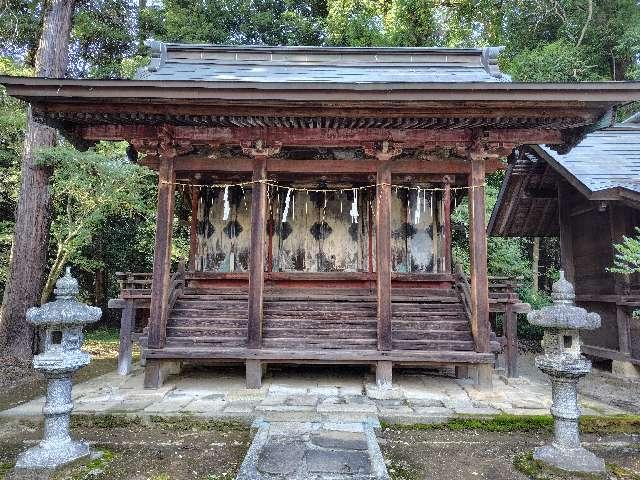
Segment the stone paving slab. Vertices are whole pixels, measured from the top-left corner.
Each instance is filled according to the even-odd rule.
[[[351,369],[333,368],[288,371],[281,367],[269,371],[260,390],[245,389],[243,371],[228,367],[188,370],[181,376],[173,376],[158,390],[143,389],[143,369],[136,365],[132,374],[124,377],[112,372],[74,386],[73,393],[76,414],[119,414],[144,417],[153,415],[170,416],[190,415],[224,419],[234,418],[250,423],[258,416],[273,421],[332,422],[365,421],[370,418],[379,418],[390,423],[418,423],[441,422],[455,416],[488,416],[503,413],[518,415],[533,415],[548,414],[551,401],[549,384],[537,377],[504,380],[494,374],[494,387],[488,391],[476,388],[471,381],[442,376],[394,371],[394,387],[386,393],[372,382],[372,377],[362,369],[358,375]],[[585,415],[615,415],[629,413],[624,409],[583,396],[580,403]],[[39,398],[0,413],[0,417],[39,417],[44,399]]]
[[[285,478],[293,480],[388,480],[389,478],[372,425],[363,423],[342,423],[339,430],[333,430],[335,424],[314,422],[274,422],[256,421],[259,427],[237,475],[237,480],[272,480]]]

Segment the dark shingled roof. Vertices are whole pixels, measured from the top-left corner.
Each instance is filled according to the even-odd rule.
[[[488,229],[490,235],[503,236],[544,236],[557,234],[557,191],[555,185],[558,179],[564,179],[590,200],[622,200],[640,208],[640,113],[628,120],[615,126],[591,133],[579,144],[566,154],[560,155],[545,147],[526,147],[512,160],[504,178],[499,196],[493,210]]]
[[[137,79],[226,82],[233,81],[241,82],[366,83],[475,82],[496,82],[509,80],[507,76],[501,74],[497,66],[497,56],[502,48],[496,47],[480,49],[408,48],[288,47],[191,45],[187,44],[169,44],[153,41],[148,43],[152,49],[152,63],[138,72]]]

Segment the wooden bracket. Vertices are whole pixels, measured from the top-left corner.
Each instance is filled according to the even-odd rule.
[[[282,142],[274,142],[270,145],[266,145],[264,141],[260,139],[253,141],[244,141],[240,143],[242,150],[243,154],[253,157],[272,157],[276,155],[280,152],[282,146]]]
[[[161,157],[168,157],[172,158],[180,155],[184,155],[193,151],[193,146],[192,142],[185,139],[177,140],[175,134],[175,127],[168,125],[163,125],[157,129],[157,136],[154,138],[145,137],[141,138],[131,138],[127,140],[134,148],[139,153]]]
[[[396,143],[385,140],[378,142],[372,142],[363,144],[364,153],[368,156],[377,158],[379,160],[388,160],[401,154],[403,145],[400,143]]]

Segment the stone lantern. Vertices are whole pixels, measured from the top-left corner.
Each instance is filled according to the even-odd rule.
[[[534,458],[554,467],[568,471],[598,473],[606,471],[604,461],[582,447],[580,441],[578,424],[580,413],[577,401],[577,385],[580,378],[587,375],[591,369],[591,362],[581,355],[580,330],[593,330],[600,327],[600,316],[595,313],[590,313],[574,304],[575,296],[573,285],[565,279],[564,272],[560,270],[560,279],[554,283],[552,293],[553,305],[528,313],[528,322],[545,328],[542,344],[545,353],[536,357],[535,362],[536,366],[550,377],[552,386],[552,403],[551,412],[555,421],[555,433],[553,443],[535,449]]]
[[[90,356],[81,350],[83,335],[82,329],[85,324],[96,322],[101,316],[101,309],[80,303],[75,299],[79,291],[77,279],[73,278],[68,267],[65,276],[57,281],[55,290],[56,300],[39,307],[30,308],[27,313],[28,321],[41,329],[44,335],[44,351],[33,358],[34,368],[42,373],[48,381],[46,399],[43,409],[44,419],[44,437],[39,444],[20,454],[17,460],[16,469],[52,469],[90,455],[89,447],[85,442],[72,440],[69,429],[70,415],[73,408],[72,393],[72,377],[75,372],[90,362]]]

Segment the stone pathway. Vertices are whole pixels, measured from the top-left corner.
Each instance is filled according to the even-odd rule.
[[[341,368],[271,369],[259,390],[245,389],[242,369],[215,367],[188,370],[180,376],[170,378],[161,389],[146,391],[143,387],[143,369],[137,366],[131,375],[124,377],[113,372],[73,386],[74,414],[102,414],[135,416],[139,417],[188,415],[223,420],[238,420],[250,425],[256,417],[271,421],[325,422],[334,419],[342,421],[360,421],[373,417],[391,423],[421,423],[442,422],[457,416],[487,416],[503,413],[518,415],[550,414],[550,386],[539,379],[522,378],[505,382],[494,374],[494,388],[490,391],[478,390],[470,381],[434,375],[418,370],[394,371],[394,389],[382,390],[376,387],[374,378],[362,369]],[[582,396],[581,406],[585,415],[611,415],[627,413],[626,409]],[[0,413],[0,417],[40,417],[44,398],[39,398]]]
[[[258,430],[237,476],[237,480],[272,480],[285,478],[295,480],[388,480],[389,478],[374,430],[380,426],[376,419],[363,422],[270,422],[258,420],[253,424]]]

